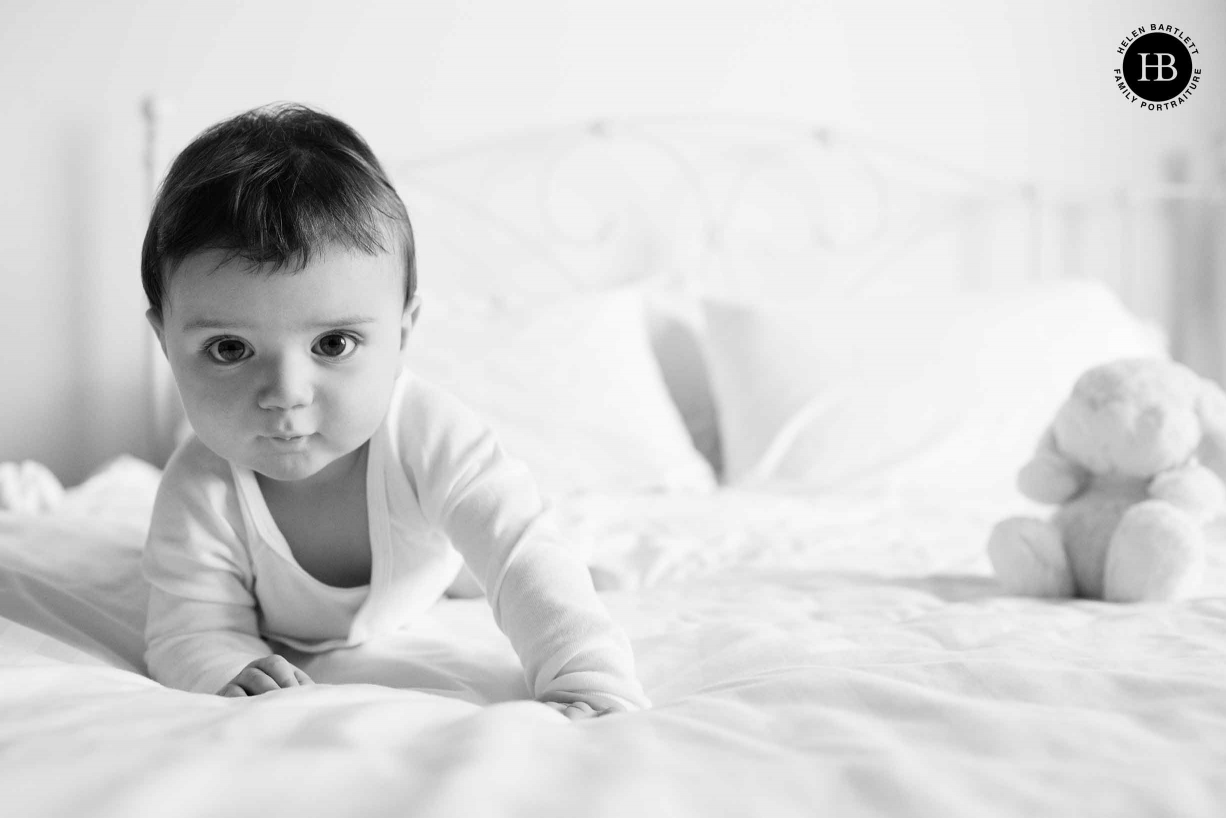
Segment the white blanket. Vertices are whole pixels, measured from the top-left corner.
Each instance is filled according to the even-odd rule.
[[[576,723],[527,700],[515,658],[481,600],[448,600],[396,638],[318,660],[309,672],[331,682],[242,700],[169,691],[140,675],[139,612],[143,592],[133,573],[155,474],[128,463],[72,492],[54,516],[0,516],[0,815],[23,816],[535,816],[897,815],[901,816],[1170,815],[1220,817],[1226,809],[1226,547],[1216,544],[1204,597],[1179,604],[1127,606],[1000,597],[982,555],[987,526],[1011,504],[1003,497],[969,509],[951,500],[884,493],[812,500],[727,493],[706,497],[595,497],[558,508],[565,523],[586,546],[610,610],[631,634],[645,687],[657,706],[646,712]]]

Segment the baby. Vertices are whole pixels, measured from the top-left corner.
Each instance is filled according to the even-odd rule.
[[[349,647],[405,626],[467,577],[477,582],[521,662],[534,697],[573,718],[650,707],[635,673],[629,641],[602,607],[585,566],[558,536],[529,473],[503,451],[487,427],[454,398],[404,369],[405,346],[419,315],[413,234],[405,207],[363,138],[338,119],[303,106],[283,105],[247,112],[204,131],[178,156],[161,187],[143,246],[142,277],[149,304],[147,316],[166,355],[194,433],[171,455],[157,495],[142,568],[150,584],[146,659],[152,677],[171,687],[230,696],[248,696],[312,683],[306,673],[273,650],[277,644],[311,654]]]

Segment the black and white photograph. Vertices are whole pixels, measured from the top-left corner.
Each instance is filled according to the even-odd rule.
[[[0,814],[6,818],[588,818],[1033,818],[1222,818],[1226,813],[1226,3],[1221,0],[519,0],[177,0],[0,0],[1,317],[9,335],[0,356]]]

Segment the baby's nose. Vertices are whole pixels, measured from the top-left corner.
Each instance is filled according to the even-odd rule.
[[[286,410],[298,408],[309,405],[313,399],[313,388],[311,380],[309,364],[298,360],[292,356],[286,356],[270,365],[266,382],[259,394],[258,401],[260,407],[264,409]]]

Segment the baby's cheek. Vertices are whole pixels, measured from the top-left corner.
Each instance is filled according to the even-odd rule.
[[[242,413],[236,395],[226,385],[194,383],[188,388],[180,387],[180,392],[188,418],[202,440],[220,435],[232,435],[238,428]]]
[[[372,435],[385,418],[391,399],[393,382],[383,380],[365,379],[360,383],[352,384],[350,388],[341,392],[339,408],[343,422],[357,434],[367,436]]]

